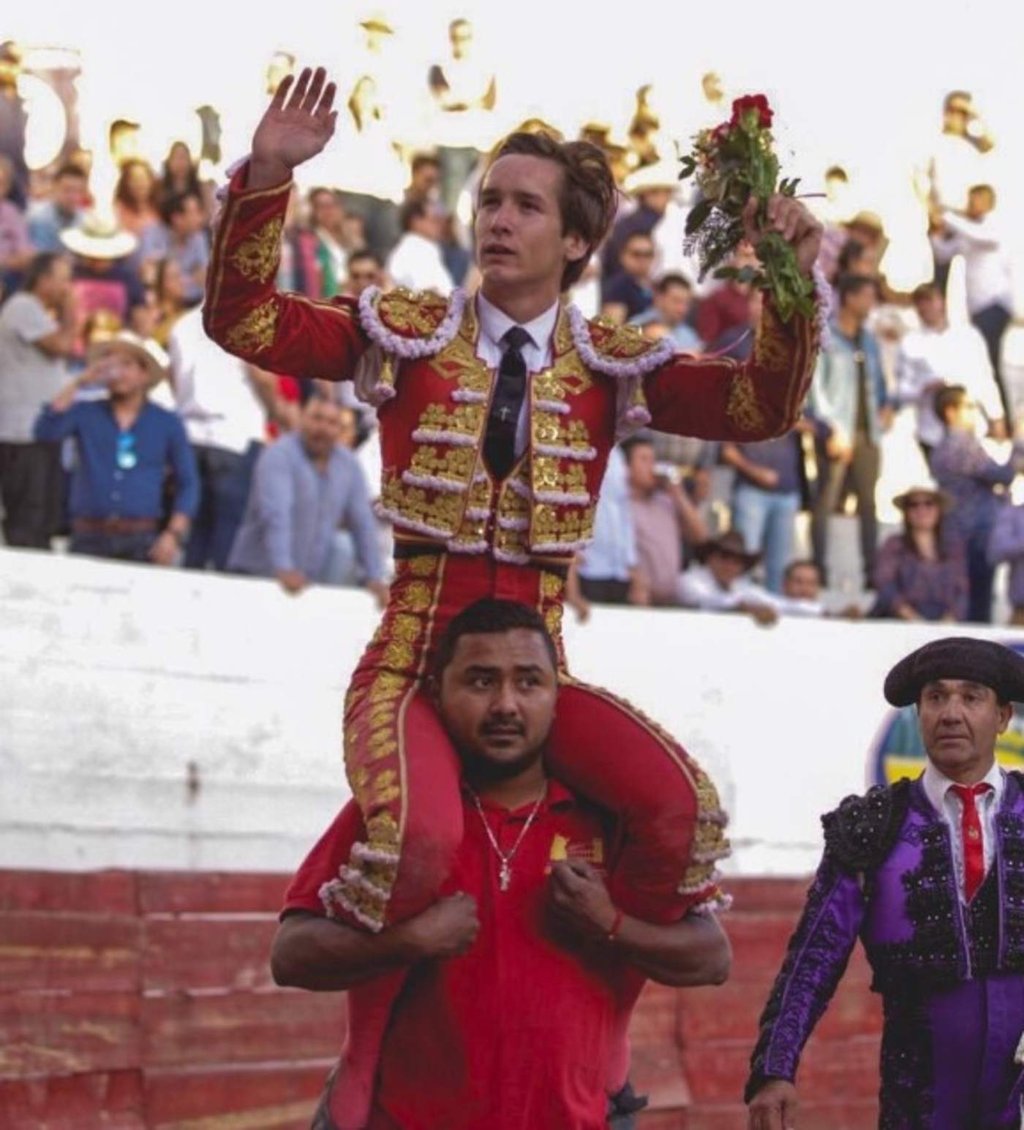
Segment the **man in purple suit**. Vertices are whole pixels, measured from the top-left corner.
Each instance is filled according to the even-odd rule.
[[[884,695],[894,707],[915,704],[929,764],[919,778],[849,797],[823,819],[826,851],[762,1017],[746,1092],[750,1130],[786,1130],[793,1126],[798,1093],[793,1083],[803,1046],[834,992],[859,935],[884,1004],[879,1127],[883,1130],[1014,1130],[1021,1126],[1022,1067],[1014,1058],[1024,1027],[1024,773],[1003,771],[995,762],[996,737],[1008,727],[1014,701],[1024,701],[1024,658],[997,643],[967,638],[944,638],[925,645],[899,662],[886,677]]]

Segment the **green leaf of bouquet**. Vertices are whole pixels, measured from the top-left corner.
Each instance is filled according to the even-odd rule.
[[[695,233],[708,218],[714,205],[712,201],[708,200],[702,200],[693,207],[687,216],[685,230],[687,235],[691,235]]]

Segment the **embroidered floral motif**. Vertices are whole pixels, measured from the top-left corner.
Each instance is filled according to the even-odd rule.
[[[755,433],[763,431],[766,427],[766,421],[758,402],[752,379],[746,371],[737,371],[732,379],[726,407],[726,413],[740,431]]]
[[[590,510],[582,511],[577,509],[563,510],[547,504],[537,504],[533,509],[530,536],[530,544],[536,552],[556,552],[589,540],[592,535],[593,525],[593,514]]]
[[[409,469],[402,474],[403,481],[442,490],[461,492],[466,490],[477,460],[477,449],[467,446],[451,447],[442,451],[433,446],[425,445],[416,449]]]
[[[634,327],[613,327],[597,322],[589,323],[576,306],[570,306],[568,310],[573,341],[579,355],[587,367],[610,376],[621,378],[643,376],[653,371],[671,359],[674,354],[674,347],[669,337],[654,343]]]
[[[564,504],[585,505],[592,501],[587,485],[586,474],[582,465],[578,463],[563,465],[558,459],[548,456],[536,456],[533,460],[533,484],[535,496],[538,501],[559,502]]]
[[[910,798],[910,781],[904,780],[890,786],[874,786],[865,796],[855,795],[846,797],[835,810],[822,817],[826,846],[841,865],[852,873],[878,867],[890,853],[904,825]]]
[[[387,353],[405,359],[433,356],[450,343],[458,332],[466,299],[465,291],[456,290],[448,301],[432,294],[413,294],[404,290],[395,290],[385,295],[376,287],[369,287],[360,295],[359,304],[361,325],[369,337]]]
[[[448,300],[432,292],[414,292],[402,287],[381,294],[376,306],[380,321],[388,328],[406,337],[419,337],[432,335],[436,332],[448,313],[449,307]]]
[[[414,441],[432,443],[448,443],[475,447],[483,427],[485,414],[483,404],[458,404],[449,411],[441,404],[429,404],[421,415],[417,427],[412,436]]]
[[[274,277],[278,268],[283,219],[278,217],[267,222],[259,231],[248,237],[239,244],[231,256],[230,261],[235,268],[245,279],[264,284]]]
[[[257,355],[267,349],[275,339],[278,316],[278,304],[273,298],[249,311],[241,320],[228,330],[225,336],[225,343],[229,350],[240,355]]]
[[[398,476],[392,473],[385,473],[378,510],[382,516],[394,522],[396,526],[433,537],[449,538],[455,535],[465,506],[465,495],[429,490],[423,487],[404,484]]]
[[[596,457],[596,449],[592,446],[588,429],[583,420],[571,420],[564,422],[555,414],[540,412],[535,412],[533,422],[533,436],[536,452],[540,454],[563,456],[567,458],[581,460],[590,460]]]

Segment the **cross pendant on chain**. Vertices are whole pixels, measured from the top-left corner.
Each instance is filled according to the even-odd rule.
[[[499,871],[499,888],[503,893],[509,889],[511,878],[511,870],[509,865],[506,861],[502,861]]]
[[[498,415],[503,423],[506,422],[510,413],[510,409],[507,407],[503,407],[498,410]]]

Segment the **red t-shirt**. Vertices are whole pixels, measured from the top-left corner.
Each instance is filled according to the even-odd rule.
[[[465,891],[476,899],[481,928],[473,948],[462,957],[413,966],[389,1022],[377,1067],[373,1110],[367,1130],[603,1130],[606,1125],[607,1084],[624,1010],[629,1010],[644,977],[599,943],[584,947],[558,929],[545,911],[547,877],[552,860],[583,857],[603,871],[615,849],[615,839],[601,814],[552,781],[546,799],[515,853],[509,890],[498,889],[498,863],[473,802],[464,797],[465,836],[443,894]],[[322,884],[334,878],[362,830],[349,805],[305,860],[287,893],[285,910],[325,911],[317,893]],[[484,802],[486,820],[503,852],[510,852],[533,805],[512,812]]]

